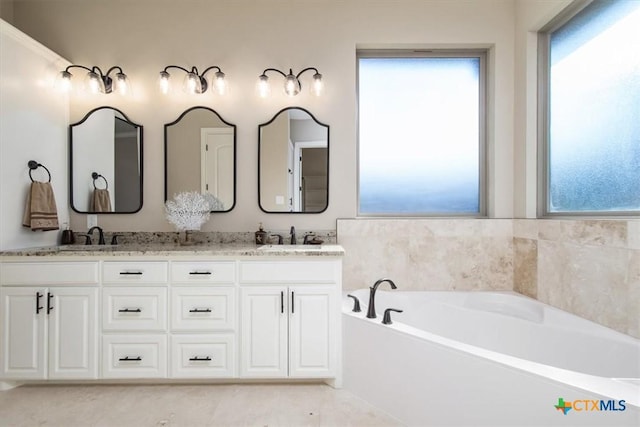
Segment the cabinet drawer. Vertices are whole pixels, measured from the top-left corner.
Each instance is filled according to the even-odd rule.
[[[167,296],[167,288],[157,287],[125,288],[114,287],[112,288],[103,288],[103,330],[108,331],[138,330],[161,331],[166,330]]]
[[[197,284],[201,283],[204,284],[227,283],[231,284],[235,282],[235,262],[173,262],[171,265],[171,279],[172,283]]]
[[[105,335],[103,339],[103,378],[163,378],[167,376],[167,339],[165,335],[129,335],[125,336],[115,335]]]
[[[99,281],[98,266],[98,262],[26,262],[22,263],[4,263],[0,264],[0,284],[5,285],[46,285],[51,284],[68,285],[79,284],[84,285],[97,284]]]
[[[229,330],[233,329],[235,325],[235,288],[230,286],[218,286],[214,287],[193,287],[175,288],[171,290],[172,318],[171,324],[172,330],[182,331]]]
[[[175,378],[202,378],[235,377],[235,337],[231,334],[221,334],[219,335],[186,335],[182,336],[176,335],[171,337],[171,366],[170,377]]]
[[[103,263],[103,284],[129,284],[133,283],[138,284],[163,284],[167,282],[167,262],[113,262],[109,261]]]
[[[275,283],[279,284],[288,283],[335,283],[339,281],[340,275],[339,263],[332,261],[248,261],[240,263],[240,283]]]

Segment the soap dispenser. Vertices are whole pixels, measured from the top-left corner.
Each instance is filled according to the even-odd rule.
[[[267,233],[264,229],[262,223],[259,223],[259,230],[255,232],[255,241],[257,245],[262,245],[266,244]]]
[[[65,223],[65,228],[62,232],[61,239],[61,244],[63,245],[67,245],[75,243],[74,238],[73,232],[69,227],[68,223]]]

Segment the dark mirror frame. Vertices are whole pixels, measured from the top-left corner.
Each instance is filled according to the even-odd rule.
[[[221,122],[233,129],[234,136],[233,141],[233,203],[229,209],[222,211],[211,211],[211,213],[226,213],[233,210],[237,201],[237,132],[236,125],[228,122],[221,117],[220,114],[211,108],[203,106],[195,106],[183,111],[176,120],[170,123],[164,124],[164,197],[165,203],[168,199],[167,189],[168,151],[168,128],[178,123],[190,112],[194,110],[201,109],[207,110],[215,114]]]
[[[143,126],[133,122],[120,110],[114,107],[108,106],[101,106],[90,111],[79,121],[70,125],[69,126],[69,202],[72,209],[74,212],[82,214],[103,214],[107,215],[114,214],[131,214],[139,212],[142,208],[143,204],[143,184],[144,180],[143,161]],[[103,109],[110,109],[122,115],[125,121],[138,129],[139,133],[139,154],[140,188],[139,197],[140,203],[136,210],[123,212],[105,212],[83,211],[78,210],[74,205],[73,190],[73,128],[82,124],[94,113]]]
[[[260,124],[258,127],[258,172],[257,176],[258,184],[258,205],[263,212],[273,214],[319,214],[325,212],[328,208],[329,204],[330,172],[330,126],[319,121],[318,121],[314,115],[304,108],[295,106],[286,107],[277,112],[268,122]],[[320,126],[326,128],[327,134],[327,202],[323,210],[310,212],[288,211],[269,211],[264,209],[261,203],[261,186],[260,182],[261,170],[260,160],[261,156],[261,136],[263,127],[267,126],[277,119],[280,114],[290,110],[301,110],[307,114]]]

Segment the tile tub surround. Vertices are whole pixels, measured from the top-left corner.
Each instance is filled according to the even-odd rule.
[[[505,219],[338,219],[337,224],[338,242],[345,250],[343,269],[343,289],[351,290],[369,286],[381,277],[389,277],[401,288],[407,290],[512,290],[629,335],[640,338],[640,219],[607,220]]]
[[[439,219],[338,219],[337,224],[338,241],[345,249],[343,269],[343,288],[349,290],[370,286],[381,277],[391,278],[403,290],[513,290],[513,233],[511,220]]]
[[[515,265],[521,267],[514,276],[526,279],[519,283],[514,281],[514,290],[529,296],[534,296],[540,301],[640,339],[640,220],[628,220],[514,220]],[[535,280],[525,280],[534,276]]]

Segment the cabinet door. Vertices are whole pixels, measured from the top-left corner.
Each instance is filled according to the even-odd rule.
[[[97,296],[98,289],[85,287],[51,287],[48,292],[52,297],[50,301],[51,308],[48,317],[49,327],[49,379],[97,379],[97,319],[98,315]]]
[[[287,287],[252,286],[241,288],[241,297],[242,322],[241,331],[242,338],[241,361],[241,377],[267,377],[274,378],[287,376]]]
[[[39,307],[46,307],[46,289],[33,287],[4,287],[0,289],[2,327],[0,328],[2,349],[0,353],[1,377],[9,379],[42,379],[46,378],[45,356],[46,332],[45,328],[46,308],[35,311],[39,300]]]
[[[336,357],[335,345],[337,326],[336,319],[338,315],[336,311],[336,305],[335,286],[291,286],[289,298],[291,302],[289,311],[290,349],[289,372],[290,377],[331,377],[335,375]]]

